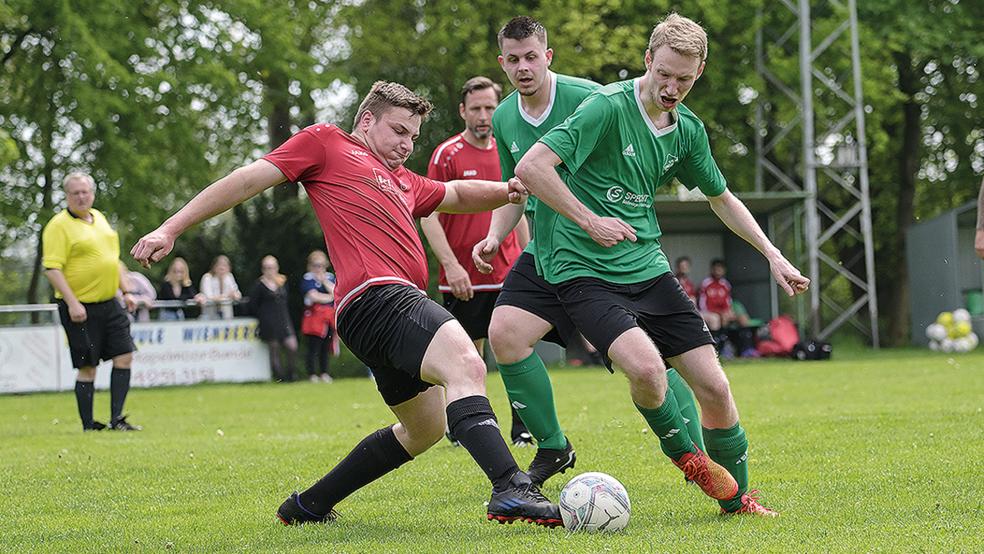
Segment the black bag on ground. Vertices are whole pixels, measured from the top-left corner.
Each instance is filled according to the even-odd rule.
[[[799,342],[792,348],[791,357],[796,360],[804,361],[809,360],[830,360],[832,352],[832,347],[830,343],[810,339],[812,340]]]

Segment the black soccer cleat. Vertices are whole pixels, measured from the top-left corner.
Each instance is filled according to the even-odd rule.
[[[532,481],[538,486],[542,486],[544,482],[553,476],[559,473],[563,473],[568,469],[574,467],[576,462],[576,454],[571,443],[568,439],[564,449],[557,449],[539,448],[531,463],[527,472]]]
[[[85,426],[83,427],[83,431],[101,431],[106,429],[107,425],[98,421],[93,421],[91,425],[87,427]]]
[[[451,445],[455,447],[459,447],[461,446],[460,442],[456,439],[454,437],[451,433],[450,431],[446,431],[445,434],[446,439],[448,440]]]
[[[122,431],[140,431],[143,429],[142,426],[136,425],[131,424],[126,421],[126,416],[122,416],[117,419],[111,422],[109,427],[111,430]]]
[[[285,525],[302,525],[308,523],[329,523],[335,521],[339,514],[333,510],[324,515],[320,515],[310,511],[303,507],[300,503],[299,495],[296,491],[286,499],[278,509],[275,516]]]
[[[558,505],[553,503],[542,494],[539,489],[524,472],[518,471],[510,480],[508,488],[498,492],[494,491],[488,504],[487,515],[488,520],[503,523],[510,523],[519,520],[551,528],[563,525]]]

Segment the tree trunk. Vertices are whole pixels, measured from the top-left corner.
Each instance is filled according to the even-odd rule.
[[[266,93],[270,110],[268,118],[268,134],[270,151],[275,149],[285,142],[292,135],[291,128],[290,103],[286,80],[279,77],[273,77],[266,85]],[[298,197],[298,184],[289,182],[274,188],[274,198],[279,201]]]
[[[882,311],[888,324],[888,334],[886,342],[889,346],[899,346],[908,343],[910,324],[910,287],[905,250],[906,244],[906,234],[914,219],[914,200],[919,160],[921,125],[921,107],[914,97],[920,89],[921,64],[914,68],[911,55],[907,52],[896,52],[894,56],[898,73],[898,87],[906,98],[903,104],[902,144],[899,157],[898,176],[899,185],[896,209],[896,224],[891,243],[895,254],[895,267],[890,270],[894,276],[888,295],[889,301]]]
[[[54,158],[55,154],[52,144],[53,139],[54,123],[53,119],[56,109],[53,102],[49,100],[48,111],[48,118],[42,125],[43,138],[41,151],[45,161],[43,171],[44,183],[41,190],[42,198],[42,205],[38,220],[43,223],[37,234],[35,254],[27,295],[27,303],[32,304],[39,303],[38,293],[39,295],[43,246],[42,239],[43,227],[51,218],[53,207],[52,193],[53,189]],[[32,314],[32,323],[37,323],[37,312]]]

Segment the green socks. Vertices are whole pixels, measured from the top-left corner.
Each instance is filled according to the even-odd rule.
[[[741,507],[741,496],[748,491],[748,477],[747,458],[748,443],[745,432],[739,422],[729,429],[702,429],[706,440],[707,448],[706,452],[711,459],[725,468],[737,481],[739,488],[735,497],[726,501],[718,501],[722,508],[727,511],[734,511]]]
[[[691,437],[694,442],[701,450],[705,450],[705,446],[702,434],[699,411],[696,401],[691,389],[675,369],[671,367],[667,369],[666,375],[669,389],[675,397],[679,408],[680,413]]]
[[[567,442],[558,420],[554,403],[551,383],[546,368],[538,354],[534,352],[528,358],[513,364],[497,364],[501,376],[510,402],[517,410],[529,431],[537,441],[539,448],[564,449]]]
[[[660,407],[653,409],[644,408],[636,404],[636,408],[643,416],[660,441],[661,450],[669,457],[674,460],[678,459],[685,454],[695,452],[693,441],[680,413],[675,396],[668,390],[663,403]]]

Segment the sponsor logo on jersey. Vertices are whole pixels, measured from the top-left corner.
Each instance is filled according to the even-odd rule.
[[[519,148],[515,141],[513,141],[510,147],[510,153],[517,153],[519,152]]]
[[[670,169],[677,161],[679,161],[677,157],[673,154],[669,154],[664,164],[662,169],[664,173]]]
[[[648,194],[639,194],[627,191],[618,184],[609,188],[606,193],[606,197],[608,201],[614,203],[632,207],[641,207],[648,208],[652,206],[652,196]]]
[[[636,156],[633,144],[630,143],[622,152],[623,155],[628,157],[632,157],[634,158]]]
[[[358,149],[353,149],[349,152],[353,155],[358,156],[367,157],[370,155],[366,151]]]
[[[462,174],[464,178],[465,177],[472,177],[477,175],[479,171],[472,169],[468,169],[470,170],[464,170]]]

